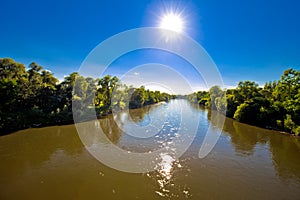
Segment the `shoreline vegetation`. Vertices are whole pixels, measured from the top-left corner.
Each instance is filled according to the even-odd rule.
[[[31,63],[27,70],[24,64],[19,63],[9,58],[0,58],[0,103],[0,136],[11,133],[15,131],[28,128],[70,124],[74,123],[73,117],[72,108],[76,107],[75,116],[81,116],[84,120],[84,115],[95,111],[98,119],[116,111],[120,111],[127,108],[132,109],[139,108],[176,98],[186,98],[191,102],[220,112],[240,122],[264,128],[287,132],[296,135],[300,136],[300,71],[292,69],[285,70],[279,81],[268,82],[263,87],[259,87],[257,83],[250,81],[239,82],[238,86],[234,89],[222,90],[219,86],[214,86],[208,91],[199,91],[189,95],[172,95],[155,91],[146,90],[145,87],[135,88],[121,83],[117,77],[108,75],[101,78],[94,79],[90,77],[85,78],[74,72],[64,78],[60,84],[54,74],[35,63]]]
[[[101,78],[94,79],[90,77],[85,78],[74,72],[64,78],[64,80],[60,83],[53,73],[45,69],[34,62],[29,65],[28,69],[22,64],[15,61],[9,58],[4,58],[0,60],[0,97],[0,135],[8,134],[17,130],[35,127],[41,127],[55,125],[61,125],[73,123],[73,114],[78,115],[84,120],[92,111],[96,112],[97,117],[102,117],[112,112],[112,110],[117,111],[127,108],[131,109],[138,108],[164,101],[168,101],[176,96],[156,91],[145,90],[145,87],[135,88],[121,83],[117,77],[108,75]],[[75,108],[76,113],[72,113],[72,107]]]
[[[259,85],[252,81],[240,81],[237,87],[233,89],[222,90],[219,86],[214,86],[208,91],[199,91],[185,96],[190,102],[219,111],[227,116],[240,122],[259,127],[283,132],[295,135],[300,137],[300,71],[291,68],[284,71],[281,77],[278,81],[272,81],[265,83],[264,87],[259,87]]]

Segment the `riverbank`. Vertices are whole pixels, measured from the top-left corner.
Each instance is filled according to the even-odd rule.
[[[54,122],[50,122],[37,124],[33,124],[30,126],[21,128],[17,128],[8,130],[1,131],[1,132],[0,136],[7,135],[17,131],[33,128],[41,128],[45,127],[58,126],[69,125],[74,124],[73,115],[71,112],[68,114],[69,118],[68,120],[58,120]],[[285,131],[276,129],[271,127],[266,127],[256,126],[252,124],[243,123],[239,122],[239,123],[247,125],[252,127],[275,131],[277,133],[294,137],[299,138],[300,138],[300,136],[286,132]],[[140,108],[132,108],[129,110],[133,111],[143,109],[147,109],[147,107],[154,106],[158,106],[162,104],[163,104],[167,103],[163,101],[162,102],[158,102],[154,104],[146,105]],[[96,115],[97,119],[103,119],[108,117],[113,114],[111,113],[113,112],[109,112],[100,114]],[[211,110],[211,109],[206,106],[202,105],[198,105],[203,109],[212,111]],[[236,121],[234,118],[231,118],[226,116],[226,118]],[[117,112],[121,112],[124,110],[121,110]],[[91,119],[87,119],[86,121],[90,120]]]
[[[226,118],[236,121],[239,123],[254,127],[263,129],[268,130],[275,131],[280,134],[288,135],[293,137],[300,138],[300,135],[297,135],[293,133],[288,132],[282,129],[279,129],[275,127],[267,126],[260,126],[253,124],[252,124],[241,122],[237,120],[232,117],[230,117],[226,115]],[[203,108],[204,109],[211,110],[211,108],[207,107],[209,106],[199,104],[198,106]],[[218,112],[217,110],[214,111]]]
[[[172,95],[158,91],[151,91],[142,86],[136,88],[122,84],[116,76],[105,75],[104,77],[87,77],[81,76],[78,72],[74,72],[66,76],[63,81],[59,82],[52,72],[46,70],[41,66],[34,62],[27,67],[24,64],[16,62],[12,59],[8,58],[0,58],[0,92],[1,99],[0,100],[0,134],[6,134],[13,131],[31,127],[38,127],[71,123],[73,119],[73,111],[72,107],[78,108],[75,113],[75,117],[89,113],[89,106],[93,105],[97,114],[104,115],[111,112],[112,107],[121,109],[127,106],[130,108],[137,108],[163,101],[166,101],[174,97]]]
[[[23,130],[31,128],[38,128],[54,126],[60,126],[65,125],[74,124],[73,113],[71,112],[61,112],[63,113],[54,114],[47,116],[46,115],[40,116],[36,116],[32,119],[29,116],[26,122],[28,123],[32,120],[32,122],[30,124],[18,127],[13,127],[11,126],[7,129],[1,129],[0,132],[0,136],[7,135],[20,130]],[[112,114],[112,113],[111,109],[110,111],[96,114],[96,118],[98,119],[102,119]],[[167,102],[161,101],[156,103],[150,104],[148,104],[138,108],[129,108],[129,110],[134,110],[144,108],[146,108],[150,106],[163,104]],[[84,119],[82,116],[82,121],[88,121],[91,119],[89,118]],[[23,118],[30,114],[25,115],[20,113],[20,117],[21,115],[22,117]],[[124,111],[124,109],[122,109],[113,112],[120,112]],[[94,108],[89,108],[92,109],[96,109]],[[87,112],[90,113],[91,111]]]
[[[291,134],[300,135],[300,108],[299,104],[300,100],[300,71],[291,68],[284,71],[282,75],[278,81],[274,81],[266,82],[264,86],[259,86],[259,84],[255,82],[246,80],[247,81],[240,81],[236,87],[237,88],[225,89],[218,86],[213,86],[207,91],[200,91],[184,96],[190,101],[199,104],[204,104],[213,109],[225,114],[226,116],[234,119],[240,122],[265,128],[278,130],[291,133]]]

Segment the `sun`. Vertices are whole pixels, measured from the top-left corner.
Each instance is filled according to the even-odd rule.
[[[183,32],[184,26],[184,21],[181,17],[180,15],[174,13],[170,13],[165,15],[161,18],[161,19],[159,27],[163,29],[174,31],[179,33]]]

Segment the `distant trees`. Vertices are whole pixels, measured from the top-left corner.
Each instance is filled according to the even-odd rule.
[[[79,109],[95,109],[97,115],[102,115],[110,113],[113,109],[122,110],[127,106],[130,108],[138,108],[147,105],[153,104],[162,101],[168,101],[171,97],[171,95],[157,91],[153,92],[145,89],[143,86],[139,88],[129,87],[121,83],[117,77],[108,75],[101,78],[95,79],[88,77],[84,77],[76,72],[71,73],[70,75],[65,77],[63,81],[59,83],[52,73],[36,63],[31,63],[27,71],[23,64],[15,62],[12,58],[2,58],[0,62],[0,131],[7,131],[34,126],[68,123],[73,122],[72,105]]]
[[[186,97],[188,100],[194,103],[198,103],[203,106],[208,105],[208,101],[210,100],[210,96],[208,91],[199,91],[197,92],[186,96]]]
[[[205,105],[222,112],[223,112],[226,107],[226,115],[237,120],[238,121],[254,125],[282,130],[299,135],[300,133],[300,71],[289,69],[284,71],[283,75],[281,76],[280,80],[266,83],[263,88],[259,87],[257,83],[250,81],[241,81],[235,89],[227,89],[226,94],[217,86],[212,87],[209,91],[208,96],[203,97],[198,95],[204,92],[198,92],[187,96],[188,99],[203,105],[202,103],[204,99],[207,100]]]
[[[148,105],[156,103],[163,101],[167,102],[172,98],[173,98],[172,96],[166,93],[162,93],[159,91],[155,91],[155,92],[148,90],[146,90],[144,86],[140,86],[142,87],[134,89],[133,88],[132,93],[130,92],[128,93],[132,95],[131,96],[129,106],[129,108],[139,108]]]

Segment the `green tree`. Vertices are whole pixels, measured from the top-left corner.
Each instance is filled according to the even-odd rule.
[[[103,112],[110,112],[111,110],[111,102],[112,94],[116,86],[117,88],[119,80],[116,76],[112,77],[112,79],[110,75],[106,75],[105,77],[101,78],[98,82],[98,89],[97,89],[95,102],[97,107],[102,107]]]
[[[21,107],[22,108],[24,104],[24,99],[28,98],[27,89],[28,80],[27,79],[27,73],[23,64],[15,62],[15,61],[9,58],[2,58],[4,59],[0,59],[0,96],[1,94],[0,103],[0,110],[3,112],[13,112]]]
[[[254,98],[255,97],[261,96],[259,92],[259,88],[257,83],[250,81],[240,81],[238,84],[237,89],[236,98],[238,102],[242,103],[246,101],[248,101]]]
[[[145,88],[146,87],[142,86],[139,88],[135,89],[131,96],[131,97],[129,105],[130,108],[139,108],[143,106],[145,102],[147,96],[146,95]]]
[[[214,86],[209,89],[210,98],[210,104],[211,108],[219,111],[225,114],[226,110],[227,103],[226,100],[226,93],[218,86]]]

